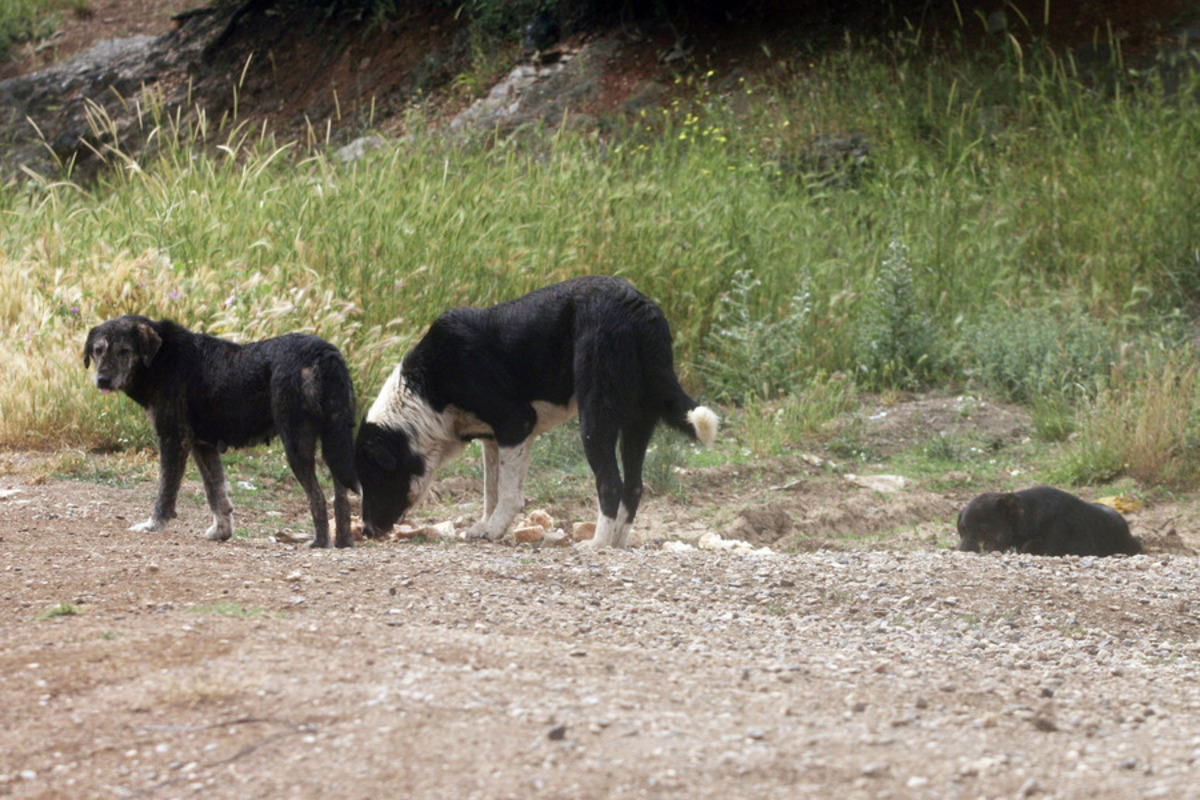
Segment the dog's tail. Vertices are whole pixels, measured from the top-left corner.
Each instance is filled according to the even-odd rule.
[[[719,426],[719,416],[708,407],[697,404],[676,382],[674,395],[668,399],[666,412],[662,420],[705,446],[710,446],[715,442]]]
[[[354,431],[356,416],[356,403],[352,379],[343,359],[334,351],[321,360],[320,369],[321,376],[319,401],[322,409],[320,436],[323,459],[334,477],[340,484],[361,495],[361,488],[356,474],[354,454]]]

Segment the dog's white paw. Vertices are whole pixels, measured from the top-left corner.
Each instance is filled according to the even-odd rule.
[[[484,522],[478,522],[470,527],[465,534],[465,538],[469,540],[480,539],[485,539],[489,541],[494,541],[500,539],[504,534],[504,530],[497,531],[490,527]]]
[[[607,550],[622,550],[628,548],[623,544],[598,542],[595,538],[591,539],[586,539],[575,543],[575,547],[586,550],[594,551]]]
[[[228,524],[215,523],[206,530],[206,539],[214,541],[226,541],[232,537],[232,526]]]
[[[147,533],[161,531],[165,527],[165,523],[152,517],[144,522],[135,524],[129,528],[130,531],[140,533]]]

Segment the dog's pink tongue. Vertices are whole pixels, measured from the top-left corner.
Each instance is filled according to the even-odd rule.
[[[99,393],[104,394],[112,393],[113,390],[108,388],[99,388]]]

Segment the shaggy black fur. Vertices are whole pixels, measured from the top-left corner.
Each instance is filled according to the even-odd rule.
[[[317,441],[334,479],[336,546],[353,545],[347,490],[359,491],[353,460],[355,397],[350,375],[337,347],[313,335],[291,334],[243,345],[188,330],[171,321],[128,315],[99,324],[88,333],[83,355],[85,368],[96,361],[95,385],[103,392],[122,391],[147,410],[159,440],[160,474],[157,498],[151,518],[133,528],[142,531],[160,530],[175,514],[176,499],[190,451],[199,469],[215,522],[208,532],[210,539],[225,540],[232,535],[232,506],[228,498],[220,452],[263,442],[278,434],[283,443],[290,468],[306,492],[315,529],[314,547],[329,546],[327,504],[315,472]]]
[[[717,419],[682,390],[674,372],[671,335],[662,309],[624,280],[605,276],[589,276],[563,282],[489,308],[456,308],[441,315],[393,374],[360,427],[356,445],[357,473],[362,481],[364,533],[381,533],[391,527],[423,494],[434,471],[473,437],[484,439],[485,471],[484,518],[470,535],[494,539],[502,536],[523,502],[522,488],[532,439],[578,411],[583,447],[596,479],[600,510],[597,543],[622,546],[641,498],[643,460],[653,430],[659,421],[710,444],[716,433]]]
[[[1088,502],[1055,488],[1040,486],[1013,493],[986,493],[973,498],[958,514],[957,527],[961,540],[959,549],[965,551],[995,551],[1010,550],[1046,556],[1080,555],[1106,556],[1118,554],[1136,555],[1143,551],[1140,540],[1132,536],[1125,518],[1118,512],[1106,506]]]

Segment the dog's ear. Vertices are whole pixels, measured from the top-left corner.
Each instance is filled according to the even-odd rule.
[[[144,365],[148,367],[161,347],[162,341],[158,333],[148,324],[143,322],[137,324],[137,331],[140,344],[140,354]]]
[[[89,332],[85,342],[83,353],[83,363],[86,370],[90,366],[91,362],[91,353],[94,341],[97,336],[98,327],[93,327]]]
[[[397,465],[396,458],[383,443],[376,440],[370,440],[365,444],[364,453],[367,459],[375,465],[385,471],[390,472],[394,471]]]

